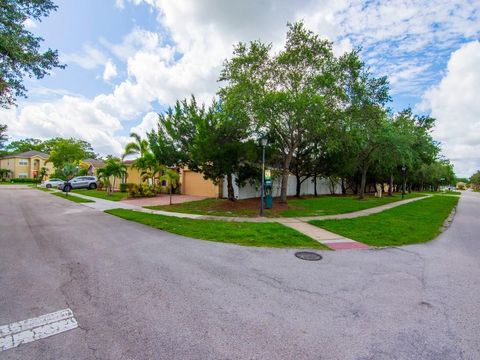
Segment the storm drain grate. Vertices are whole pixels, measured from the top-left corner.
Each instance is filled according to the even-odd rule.
[[[322,259],[322,256],[319,254],[313,252],[303,251],[301,252],[296,252],[295,255],[298,258],[303,260],[312,261],[318,261]]]

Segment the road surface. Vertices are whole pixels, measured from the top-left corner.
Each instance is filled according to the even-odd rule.
[[[120,219],[36,190],[0,186],[0,326],[67,308],[71,308],[80,328],[0,352],[0,359],[380,359],[480,359],[480,195],[468,192],[462,195],[452,226],[436,240],[426,244],[378,250],[323,252],[324,260],[317,262],[302,261],[294,257],[295,250],[251,248],[196,240],[174,235]]]

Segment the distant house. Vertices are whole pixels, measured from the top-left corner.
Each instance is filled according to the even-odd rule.
[[[104,163],[102,160],[94,159],[86,159],[81,162],[88,166],[87,175],[96,175],[96,171],[99,169],[104,167]]]
[[[49,156],[50,155],[37,151],[29,151],[5,156],[0,159],[0,168],[10,170],[10,178],[35,178],[42,167],[47,168],[47,176],[53,173],[53,164],[46,162]]]

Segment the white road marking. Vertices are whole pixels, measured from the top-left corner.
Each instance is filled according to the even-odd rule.
[[[56,312],[29,319],[6,325],[0,326],[0,351],[2,351],[19,346],[19,345],[35,341],[41,339],[73,329],[77,328],[78,324],[71,309],[65,309]]]

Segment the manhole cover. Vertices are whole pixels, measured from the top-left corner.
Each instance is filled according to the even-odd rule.
[[[295,255],[298,258],[303,260],[312,261],[317,261],[322,259],[322,256],[319,254],[312,252],[302,251],[304,252],[296,252]]]

